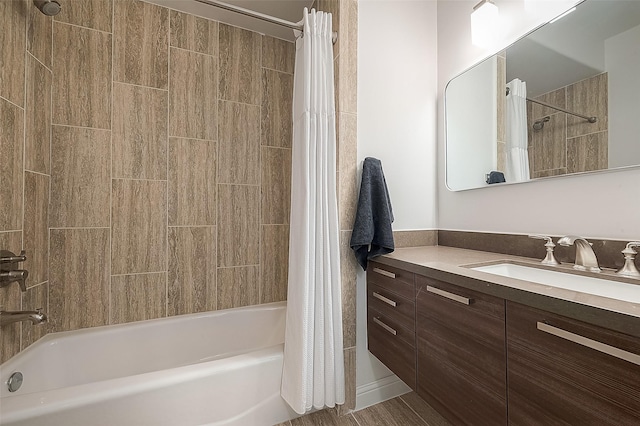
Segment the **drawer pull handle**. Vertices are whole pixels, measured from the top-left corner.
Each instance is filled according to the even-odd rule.
[[[373,296],[381,301],[394,307],[396,307],[398,303],[376,292],[373,292]]]
[[[473,301],[473,299],[467,298],[448,292],[432,286],[427,286],[427,291],[441,296],[449,299],[463,304],[470,305]]]
[[[537,322],[537,329],[564,339],[615,357],[632,363],[640,366],[640,355],[617,348],[606,344],[550,325],[542,322]]]
[[[376,317],[373,317],[373,321],[384,329],[390,333],[394,335],[397,335],[397,331],[380,320]]]
[[[394,279],[396,278],[396,274],[379,268],[373,268],[373,271],[387,277]]]

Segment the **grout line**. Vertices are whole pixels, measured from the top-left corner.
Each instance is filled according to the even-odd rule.
[[[92,229],[112,229],[109,227],[100,227],[82,226],[79,226],[75,227],[51,227],[48,229],[53,230],[73,230]]]
[[[181,136],[174,136],[168,135],[168,138],[171,139],[176,139],[189,140],[205,142],[217,142],[217,140],[215,139],[205,139],[189,137]]]
[[[34,55],[32,54],[34,53],[29,52],[27,48],[27,55],[30,56],[43,66],[44,68],[53,74],[53,70],[48,67]],[[26,67],[26,64],[25,65]]]
[[[170,148],[170,127],[169,123],[171,106],[170,108],[171,97],[170,92],[172,78],[170,74],[171,52],[171,14],[169,11],[168,15],[169,27],[166,35],[167,39],[167,105],[165,125],[166,133],[166,161],[165,161],[167,182],[165,188],[166,193],[165,212],[165,223],[166,227],[165,242],[165,268],[167,272],[165,278],[165,317],[169,317],[169,260],[169,210],[170,196],[169,192],[170,184],[170,169],[169,164]]]
[[[251,107],[255,107],[259,108],[261,107],[261,103],[259,104],[254,104],[236,101],[234,100],[230,100],[226,99],[218,98],[218,102],[224,102],[242,105]]]
[[[228,183],[224,182],[220,183],[219,181],[218,185],[237,186],[256,187],[260,188],[260,184],[252,184],[234,183]]]
[[[285,74],[288,75],[293,76],[293,73],[291,72],[283,71],[275,68],[267,67],[263,65],[264,66],[261,66],[262,69],[272,71],[277,72],[281,74]]]
[[[52,175],[44,173],[30,170],[26,168],[24,168],[24,172],[26,173],[30,173],[43,176],[49,177]],[[25,155],[25,163],[26,161],[26,153]],[[25,137],[26,139],[26,134]],[[25,121],[26,123],[26,120]],[[26,125],[25,126],[26,128]],[[25,150],[26,152],[26,149]]]
[[[112,175],[112,181],[115,180],[128,181],[132,181],[153,182],[159,182],[166,183],[167,179],[162,180],[160,179],[146,179],[138,178],[118,177],[113,177]],[[113,158],[112,160],[112,167],[113,165]]]
[[[117,277],[132,276],[149,275],[166,274],[167,271],[152,271],[150,272],[139,272],[129,273],[115,274],[111,274],[110,277]]]
[[[74,24],[57,20],[54,19],[53,22],[54,23],[60,24],[83,29],[98,32],[104,34],[113,35],[113,26],[111,32],[97,29],[83,26],[82,25]],[[114,17],[112,15],[112,25],[113,23],[113,19]]]
[[[223,266],[217,266],[216,270],[217,269],[233,269],[249,267],[258,267],[261,265],[259,264],[250,264],[248,265],[241,265]]]
[[[349,413],[350,416],[351,414],[351,416],[355,421],[358,426],[360,426],[361,425],[357,418],[354,414],[355,412],[353,411]]]
[[[78,126],[65,124],[59,123],[53,123],[53,121],[52,120],[51,126],[65,127],[72,128],[85,129],[103,131],[111,131],[111,128],[99,128],[82,126]]]
[[[0,99],[5,101],[18,108],[24,112],[26,111],[26,108],[18,105],[6,98],[2,96],[0,96]],[[26,59],[25,61],[25,87],[26,85]],[[25,88],[25,99],[26,97],[26,86]]]
[[[147,86],[139,84],[132,83],[126,82],[118,81],[113,78],[112,83],[113,84],[119,84],[137,87],[146,89],[159,90],[157,91],[167,92],[170,90],[168,89],[164,89],[151,86]]]
[[[113,35],[111,39],[112,43],[111,50],[111,71],[110,114],[110,156],[109,160],[110,164],[109,171],[109,207],[109,251],[107,263],[109,274],[108,301],[108,312],[107,323],[112,325],[112,320],[114,315],[113,308],[112,280],[113,242],[113,142],[114,138],[112,129],[113,129],[114,90],[114,79],[115,57],[116,52],[115,47],[115,17],[116,13],[115,8],[115,2],[112,2],[112,18],[111,20]]]
[[[197,54],[210,57],[215,58],[216,55],[214,55],[207,53],[202,52],[194,50],[176,46],[169,44],[169,50],[171,49],[175,49],[183,51]]]
[[[170,225],[169,223],[168,228],[212,228],[216,226],[217,225]]]
[[[419,419],[423,421],[426,426],[429,426],[429,422],[428,422],[415,410],[401,397],[404,395],[401,395],[397,397],[406,407],[416,415]]]

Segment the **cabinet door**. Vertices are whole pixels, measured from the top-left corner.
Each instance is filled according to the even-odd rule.
[[[509,425],[565,425],[596,426],[610,425],[625,426],[640,425],[640,339],[514,303],[507,302],[508,371]],[[637,325],[640,331],[640,319]]]
[[[417,385],[418,394],[455,425],[507,425],[506,394],[506,360],[505,345],[504,300],[442,282],[423,277],[416,277],[417,305],[416,327],[417,331],[418,358]]]

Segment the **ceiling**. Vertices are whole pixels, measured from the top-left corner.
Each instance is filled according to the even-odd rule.
[[[225,23],[282,39],[294,41],[293,31],[290,29],[236,13],[228,11],[192,0],[146,0],[146,1],[184,12],[193,14]],[[296,23],[301,20],[304,7],[310,8],[314,0],[225,0],[223,2]]]

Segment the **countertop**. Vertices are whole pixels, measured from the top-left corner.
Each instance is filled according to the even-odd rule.
[[[451,282],[457,285],[515,302],[541,309],[628,334],[640,337],[640,304],[627,301],[598,296],[474,270],[469,267],[506,261],[546,268],[539,263],[541,259],[536,259],[442,246],[400,248],[387,255],[378,257],[373,261],[406,270],[435,279]],[[623,281],[640,287],[640,279],[616,277],[613,270],[605,270],[600,274],[576,271],[572,269],[572,265],[563,265],[547,268],[577,274]]]

